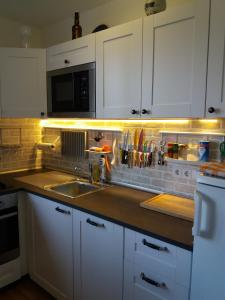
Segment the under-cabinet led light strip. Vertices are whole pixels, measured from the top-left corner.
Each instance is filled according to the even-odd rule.
[[[142,126],[145,124],[163,124],[171,124],[184,125],[189,123],[192,119],[162,119],[148,120],[144,120],[140,119],[140,120],[135,119],[129,120],[120,120],[116,119],[114,120],[92,119],[45,119],[40,121],[40,125],[43,127],[54,128],[62,128],[83,129],[102,130],[119,131],[123,130],[124,125],[132,124],[136,124]],[[217,123],[219,120],[214,119],[210,120],[197,120],[204,123]]]

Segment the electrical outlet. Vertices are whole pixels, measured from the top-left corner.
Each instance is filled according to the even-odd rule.
[[[182,175],[182,169],[178,167],[174,167],[173,170],[173,176],[176,177],[181,177]]]
[[[192,170],[190,169],[183,169],[182,172],[182,178],[189,179],[193,178],[192,177]]]

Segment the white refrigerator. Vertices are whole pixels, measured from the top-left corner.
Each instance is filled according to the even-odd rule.
[[[225,179],[200,175],[198,179],[197,187],[195,197],[195,215],[193,231],[194,239],[192,275],[191,284],[191,300],[225,300]]]

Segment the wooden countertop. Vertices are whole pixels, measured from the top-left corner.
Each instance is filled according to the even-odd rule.
[[[45,185],[61,183],[73,179],[74,177],[65,173],[42,169],[44,170],[27,171],[11,173],[0,175],[0,181],[12,187],[5,192],[15,191],[23,189],[25,190],[69,206],[95,215],[129,228],[181,247],[192,251],[193,243],[192,230],[193,222],[184,220],[154,211],[144,209],[139,206],[139,203],[156,196],[156,194],[151,193],[116,185],[111,186],[99,191],[72,199],[44,189]]]

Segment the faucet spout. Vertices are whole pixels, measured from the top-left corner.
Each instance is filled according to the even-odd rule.
[[[92,183],[94,182],[93,177],[93,166],[91,162],[89,162],[89,183],[93,184]]]

